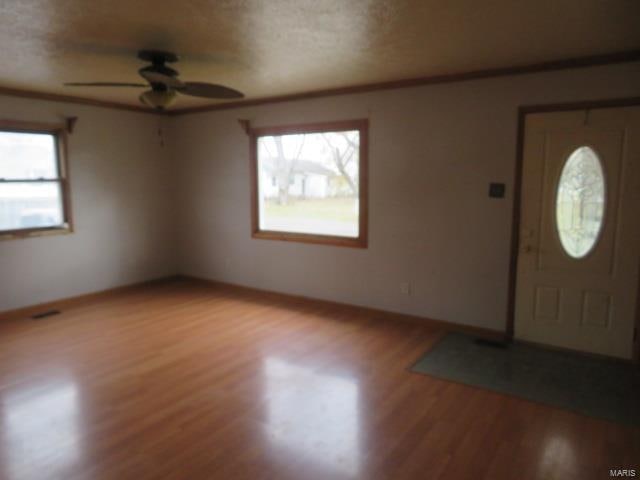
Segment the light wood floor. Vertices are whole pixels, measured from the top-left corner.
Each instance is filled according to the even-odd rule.
[[[137,289],[90,301],[48,319],[5,321],[0,324],[0,478],[5,479],[306,479],[591,479],[609,478],[608,468],[637,468],[640,461],[640,431],[479,389],[407,372],[407,368],[438,338],[442,331],[420,325],[387,321],[335,306],[281,300],[271,297],[182,281]]]

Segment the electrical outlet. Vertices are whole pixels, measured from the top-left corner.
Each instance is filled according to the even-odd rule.
[[[403,295],[405,295],[409,296],[411,293],[411,288],[410,283],[406,282],[404,282],[400,284],[400,290]]]

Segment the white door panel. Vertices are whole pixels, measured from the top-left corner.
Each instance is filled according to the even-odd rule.
[[[520,245],[519,249],[516,298],[515,337],[520,339],[583,351],[631,359],[640,252],[639,176],[640,153],[638,137],[640,132],[640,107],[537,114],[526,117],[523,161]],[[565,165],[575,152],[575,157],[565,171],[560,208],[557,204],[558,188]],[[558,219],[561,224],[566,245],[562,242]]]

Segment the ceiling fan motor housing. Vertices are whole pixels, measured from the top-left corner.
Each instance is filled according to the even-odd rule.
[[[150,83],[154,91],[163,92],[179,86],[180,81],[166,83],[170,79],[177,79],[178,75],[177,71],[165,65],[165,63],[172,63],[178,61],[178,57],[175,53],[158,50],[142,50],[138,52],[138,58],[151,64],[138,70],[139,74]]]
[[[164,65],[151,65],[139,69],[139,72],[142,76],[143,72],[150,72],[159,73],[168,76],[175,77],[179,74],[177,71],[171,68]]]

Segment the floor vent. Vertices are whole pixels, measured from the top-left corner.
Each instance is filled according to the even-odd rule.
[[[487,339],[483,338],[477,338],[476,337],[475,342],[477,345],[489,347],[494,348],[504,349],[508,348],[508,343],[504,341]]]
[[[40,319],[45,318],[51,316],[57,315],[61,313],[59,310],[47,310],[49,311],[40,312],[35,314],[30,318],[35,319]]]

